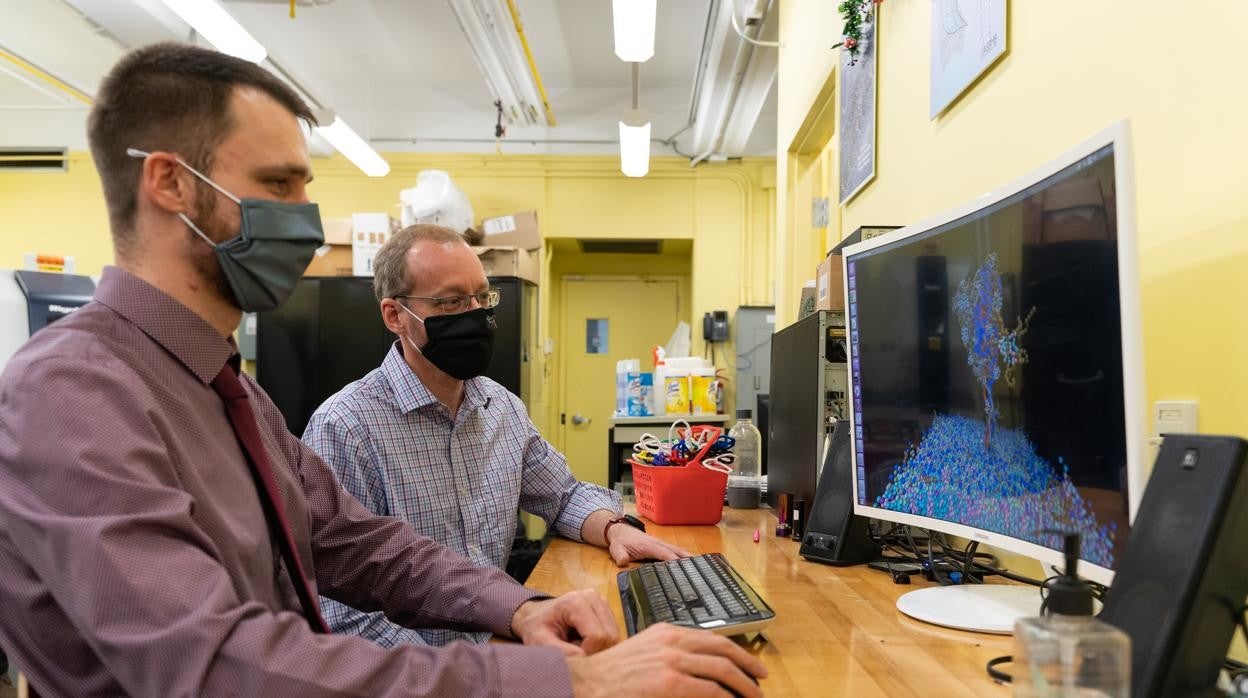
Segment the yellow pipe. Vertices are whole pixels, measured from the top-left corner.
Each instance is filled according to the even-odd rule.
[[[88,105],[93,104],[93,98],[80,90],[66,83],[49,73],[19,57],[0,48],[0,57],[29,73]]]
[[[507,0],[507,4],[513,19],[514,24],[524,50],[527,61],[534,78],[549,126],[555,126],[557,122],[551,106],[539,72],[531,51],[524,31],[515,0]]]

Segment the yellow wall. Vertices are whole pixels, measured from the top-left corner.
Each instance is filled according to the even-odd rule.
[[[1248,434],[1248,362],[1248,325],[1232,320],[1248,291],[1248,198],[1243,191],[1243,163],[1248,161],[1248,140],[1239,121],[1248,110],[1248,97],[1242,87],[1242,27],[1248,25],[1248,3],[1205,4],[1198,18],[1180,18],[1164,3],[1015,2],[1010,3],[1008,54],[940,119],[928,120],[929,2],[883,3],[879,23],[879,56],[877,178],[841,212],[840,231],[851,231],[863,224],[909,224],[948,209],[1025,173],[1121,118],[1129,118],[1133,133],[1148,402],[1163,398],[1192,398],[1200,400],[1200,429],[1212,433]],[[838,20],[830,3],[796,0],[781,5],[780,150],[785,151],[812,105],[809,101],[831,73]],[[793,320],[791,297],[811,270],[777,268],[779,320]],[[808,215],[807,208],[777,215],[778,257],[797,249],[787,217]],[[1175,21],[1201,29],[1176,45]],[[782,154],[777,179],[784,181],[794,159]],[[790,182],[777,181],[777,199],[784,202]]]
[[[765,159],[691,167],[681,158],[655,158],[648,177],[631,180],[620,175],[616,157],[563,157],[387,154],[393,170],[388,178],[368,179],[341,157],[314,160],[316,179],[309,191],[326,217],[341,217],[357,211],[386,211],[397,217],[398,190],[413,186],[419,170],[446,169],[471,200],[478,218],[536,208],[543,236],[550,240],[585,238],[656,238],[685,240],[681,273],[689,275],[688,304],[690,320],[714,309],[734,310],[738,305],[771,303],[771,228],[774,217],[774,165]],[[0,173],[0,266],[20,267],[25,251],[75,255],[80,273],[96,274],[112,257],[99,181],[87,153],[73,153],[67,173]],[[558,392],[539,389],[540,399],[531,407],[535,421],[547,434],[557,407],[552,401]],[[551,317],[550,292],[542,293],[540,337],[552,337],[560,324]],[[542,288],[551,289],[549,253]],[[692,351],[698,356],[704,347],[696,331]],[[539,357],[557,367],[557,356]]]
[[[1012,0],[1009,4],[1008,53],[937,121],[928,119],[930,2],[900,1],[881,5],[878,41],[877,178],[840,213],[839,231],[851,231],[860,225],[910,224],[971,199],[1033,169],[1119,119],[1129,118],[1133,132],[1147,400],[1198,399],[1201,432],[1248,435],[1248,324],[1239,321],[1248,289],[1248,197],[1244,192],[1243,164],[1248,161],[1248,139],[1241,122],[1248,110],[1243,74],[1243,28],[1248,25],[1248,2],[1204,3],[1195,16],[1164,3]],[[803,121],[812,111],[812,98],[832,76],[840,23],[831,2],[791,0],[782,4],[777,200],[786,202],[795,158],[784,155]],[[778,258],[801,259],[808,254],[792,218],[805,215],[800,207],[777,214]],[[791,297],[811,270],[776,264],[780,322],[795,319]]]

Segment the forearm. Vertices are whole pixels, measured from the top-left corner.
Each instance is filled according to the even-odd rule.
[[[505,636],[511,635],[510,620],[517,607],[539,594],[521,586],[500,569],[479,566],[436,542],[415,533],[410,526],[395,519],[376,517],[359,518],[345,514],[318,532],[315,542],[318,563],[317,576],[322,594],[362,611],[382,611],[394,622],[407,627],[436,627],[457,630],[482,630]],[[360,506],[352,500],[350,506]]]
[[[618,494],[610,490],[586,483],[578,482],[564,495],[554,527],[559,534],[574,540],[581,540],[588,543],[601,546],[606,545],[601,536],[602,529],[610,519],[622,515],[622,509]]]
[[[294,615],[292,627],[281,629],[268,616],[242,621],[220,647],[194,695],[258,695],[280,697],[315,698],[337,696],[480,696],[565,695],[569,694],[566,662],[557,650],[516,645],[471,645],[460,642],[440,649],[407,645],[387,650],[363,638],[342,636],[313,636],[298,625],[304,620]],[[155,690],[148,695],[171,695],[175,693]]]
[[[616,512],[605,509],[600,509],[586,517],[580,529],[580,534],[582,541],[600,547],[607,547],[609,543],[606,538],[604,533],[607,523],[618,516]]]

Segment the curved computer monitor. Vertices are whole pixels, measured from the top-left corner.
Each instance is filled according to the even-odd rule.
[[[844,270],[851,375],[855,513],[960,536],[1061,566],[1062,539],[1044,530],[1077,530],[1082,534],[1081,575],[1108,585],[1129,536],[1129,523],[1143,489],[1144,402],[1134,212],[1128,128],[1123,121],[1022,178],[944,214],[846,248]],[[975,593],[1002,594],[998,585],[924,590],[929,602],[902,611],[939,624],[1008,633],[1013,617],[1039,606],[1033,587],[1017,609],[986,621],[947,618],[984,611]],[[979,608],[958,608],[958,596]]]

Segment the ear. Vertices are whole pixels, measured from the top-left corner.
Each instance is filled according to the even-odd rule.
[[[190,179],[194,176],[181,167],[173,153],[165,152],[153,152],[144,160],[139,183],[140,198],[149,201],[156,209],[173,214],[190,212],[194,210],[194,189]]]
[[[382,300],[380,304],[380,309],[383,322],[390,331],[397,335],[403,334],[404,328],[401,322],[401,316],[404,312],[400,306],[398,300],[388,298]]]

